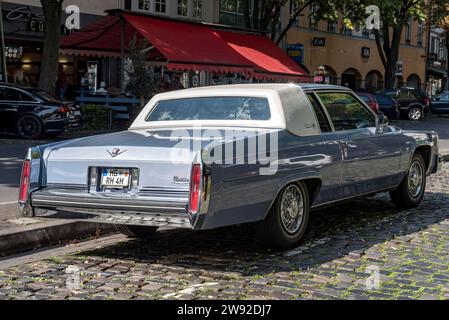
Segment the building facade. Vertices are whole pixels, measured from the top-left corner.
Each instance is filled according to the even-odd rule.
[[[16,73],[23,72],[25,77],[25,83],[19,83],[32,86],[36,86],[39,80],[40,67],[45,31],[45,22],[40,2],[40,0],[10,0],[6,1],[2,1],[2,12],[5,48],[5,54],[7,74],[7,79],[9,83],[17,83]],[[80,27],[85,26],[94,21],[100,16],[105,14],[105,10],[117,8],[118,3],[117,0],[107,0],[90,2],[83,0],[72,0],[63,7],[64,12],[61,17],[61,31],[64,36],[77,30],[68,30],[65,26],[65,20],[69,15],[65,13],[65,6],[69,5],[75,5],[79,7],[80,11]],[[73,87],[73,91],[77,87],[78,81],[87,70],[88,60],[93,60],[98,64],[100,69],[102,65],[100,59],[89,59],[86,57],[71,55],[64,55],[60,54],[59,63],[63,65],[68,77],[69,85]],[[113,73],[107,67],[97,71],[104,73],[103,77],[107,78],[106,73]]]
[[[429,57],[427,65],[427,90],[431,95],[435,95],[443,91],[448,90],[448,44],[446,31],[442,28],[432,28],[430,33],[429,52]]]
[[[365,89],[369,91],[381,90],[384,86],[384,68],[380,58],[373,34],[367,30],[356,28],[352,30],[345,27],[341,20],[336,23],[329,23],[322,21],[316,21],[310,14],[311,10],[317,10],[312,5],[296,20],[294,25],[289,31],[285,40],[286,44],[294,54],[298,62],[303,64],[313,76],[320,67],[325,67],[327,82],[340,85],[344,85],[356,90]],[[403,33],[398,64],[396,87],[406,86],[424,89],[426,74],[426,39],[425,24],[410,20]],[[290,2],[290,12],[296,12],[295,1]]]

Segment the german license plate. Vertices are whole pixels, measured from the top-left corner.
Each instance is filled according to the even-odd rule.
[[[102,184],[101,182],[102,187],[111,188],[128,188],[130,184],[130,178],[131,174],[129,169],[103,169],[102,178]]]

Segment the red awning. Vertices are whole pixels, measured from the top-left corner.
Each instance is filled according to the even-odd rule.
[[[159,61],[165,61],[169,70],[174,71],[207,71],[221,73],[240,73],[260,79],[277,79],[281,78],[294,81],[302,81],[308,74],[302,69],[268,38],[225,31],[217,31],[208,26],[165,19],[156,17],[126,13],[107,16],[79,31],[63,38],[61,44],[62,52],[72,52],[78,50],[83,53],[87,51],[100,52],[103,56],[107,53],[116,54],[121,52],[121,17],[124,22],[124,34],[125,48],[127,47],[133,34],[146,39],[154,47],[152,57],[160,55]]]

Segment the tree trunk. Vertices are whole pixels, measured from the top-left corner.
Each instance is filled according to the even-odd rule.
[[[402,34],[403,26],[401,25],[396,25],[393,29],[393,35],[391,44],[389,52],[389,55],[387,55],[387,64],[385,70],[385,89],[393,89],[395,86],[396,78],[396,74],[397,64],[399,59],[399,55],[400,43]]]
[[[57,77],[59,56],[59,44],[61,33],[61,17],[63,0],[41,0],[45,22],[45,36],[41,64],[39,82],[39,87],[44,90],[48,91],[52,93],[55,91],[55,85]]]

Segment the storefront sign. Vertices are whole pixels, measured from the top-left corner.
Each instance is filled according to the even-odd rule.
[[[291,44],[293,45],[288,45],[287,50],[289,57],[297,63],[304,64],[304,46],[301,44]]]
[[[370,58],[371,50],[369,47],[362,47],[362,58]]]
[[[22,6],[11,3],[7,3],[3,9],[4,20],[6,31],[6,33],[13,33],[17,34],[22,33],[39,33],[40,37],[45,31],[46,23],[40,7],[28,6]],[[63,35],[68,35],[79,29],[79,21],[75,20],[75,28],[73,28],[72,24],[69,24],[71,28],[67,28],[65,17],[61,21],[61,31]],[[73,15],[80,13],[66,12],[67,18],[71,22],[73,19]]]
[[[322,37],[315,37],[312,42],[313,46],[317,46],[324,47],[326,44],[326,38]]]
[[[19,60],[22,58],[23,48],[24,47],[14,47],[9,46],[5,47],[5,56],[7,59],[14,60]]]
[[[428,56],[428,60],[430,61],[434,61],[438,60],[438,54],[436,53],[429,53]]]

